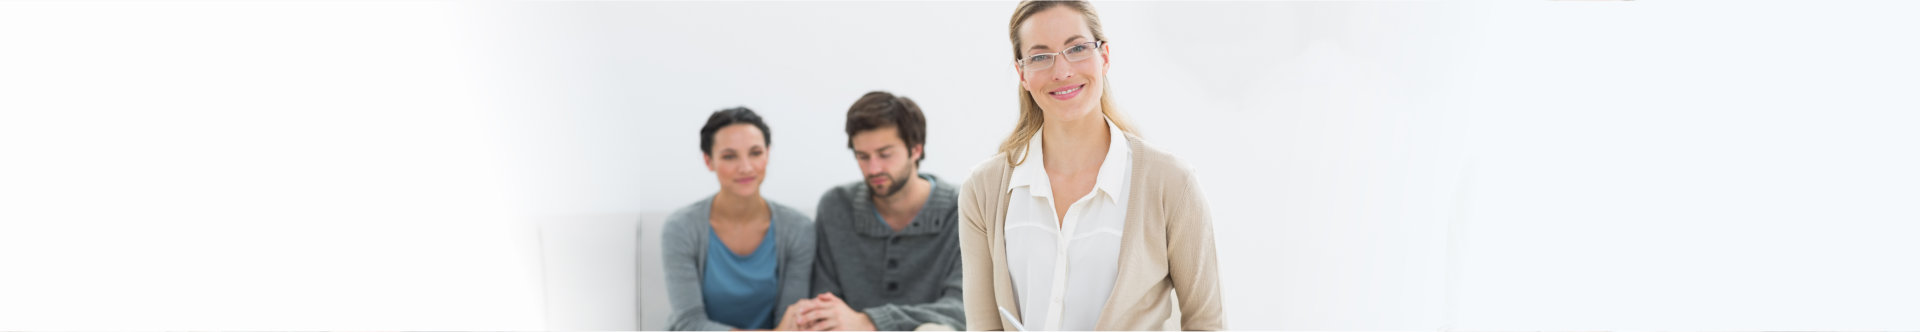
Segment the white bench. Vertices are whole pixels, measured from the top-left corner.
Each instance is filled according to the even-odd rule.
[[[540,236],[542,278],[548,330],[665,330],[668,310],[659,251],[659,232],[667,212],[630,213],[537,218]]]

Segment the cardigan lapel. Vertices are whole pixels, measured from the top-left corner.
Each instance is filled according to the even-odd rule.
[[[1142,159],[1144,154],[1140,150],[1140,138],[1128,133],[1126,137],[1131,156],[1132,173],[1128,180],[1133,186],[1129,194],[1120,246],[1119,259],[1116,272],[1116,281],[1112,286],[1117,289],[1122,286],[1124,281],[1137,272],[1130,266],[1128,258],[1139,254],[1135,248],[1146,244],[1139,241],[1145,238],[1141,232],[1145,231],[1142,205],[1152,203],[1145,200],[1145,192],[1154,190],[1143,186],[1146,172],[1143,168],[1146,163]],[[1120,293],[1109,289],[1109,298],[1105,301],[1099,318],[1095,326],[1095,330],[1114,330],[1122,328],[1115,326],[1115,312]]]

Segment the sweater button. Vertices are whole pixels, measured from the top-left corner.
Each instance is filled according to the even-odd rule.
[[[890,239],[891,244],[896,244],[896,245],[900,243],[901,239],[900,237],[894,237]]]
[[[898,288],[898,284],[895,282],[889,282],[887,285],[887,290],[890,291],[896,291]]]
[[[898,264],[897,263],[897,259],[889,259],[887,263],[887,268],[892,269],[896,268]]]

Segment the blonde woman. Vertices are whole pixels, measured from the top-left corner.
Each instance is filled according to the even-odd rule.
[[[974,169],[959,198],[966,326],[976,330],[1158,330],[1177,308],[1182,330],[1214,330],[1225,329],[1209,209],[1188,167],[1173,156],[1143,142],[1113,106],[1106,80],[1111,54],[1097,14],[1087,1],[1029,1],[1018,4],[1009,26],[1019,80],[1019,123],[994,157]]]

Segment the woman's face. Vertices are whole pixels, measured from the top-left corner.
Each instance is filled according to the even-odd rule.
[[[717,176],[722,191],[738,196],[756,196],[763,179],[770,152],[760,128],[750,124],[734,124],[723,127],[714,134],[710,155],[705,156],[705,164]]]
[[[1047,118],[1064,120],[1079,119],[1097,111],[1104,89],[1104,78],[1109,64],[1107,48],[1103,44],[1093,56],[1072,62],[1065,56],[1051,56],[1052,65],[1030,64],[1025,68],[1015,68],[1020,74],[1022,87],[1030,93]],[[1094,41],[1094,37],[1083,16],[1078,11],[1066,6],[1055,6],[1027,18],[1018,31],[1022,58],[1037,54],[1061,52],[1077,45]],[[1048,67],[1040,70],[1028,70],[1037,66]]]

